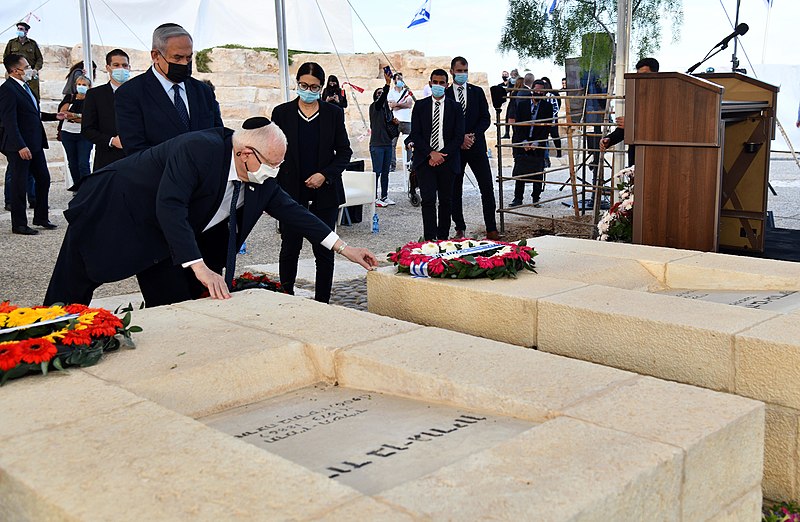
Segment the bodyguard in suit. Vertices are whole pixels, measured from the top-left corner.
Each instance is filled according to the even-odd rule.
[[[95,156],[93,170],[97,170],[125,156],[117,129],[115,117],[114,98],[116,90],[130,78],[130,67],[128,54],[120,49],[114,49],[106,54],[106,70],[109,75],[109,83],[91,89],[87,92],[83,105],[81,134],[95,145]]]
[[[53,229],[57,226],[50,222],[48,214],[48,200],[50,181],[44,150],[48,146],[42,119],[53,121],[57,118],[55,114],[42,114],[37,101],[26,83],[31,77],[33,71],[24,57],[16,54],[9,54],[4,58],[3,62],[9,77],[0,87],[0,121],[2,125],[2,134],[0,138],[0,149],[7,159],[12,174],[10,199],[12,224],[12,232],[16,234],[35,235],[38,231],[28,226],[26,211],[26,187],[29,174],[35,179],[36,203],[34,209],[33,224],[48,229]]]
[[[553,105],[545,99],[545,83],[541,80],[534,80],[530,99],[524,98],[518,98],[516,105],[516,122],[521,123],[538,121],[538,124],[514,126],[512,136],[514,163],[513,176],[524,176],[536,180],[532,184],[532,204],[538,207],[543,187],[545,165],[544,160],[544,153],[552,124],[553,116]],[[515,182],[514,197],[509,207],[522,206],[526,182],[519,180]]]
[[[155,29],[153,34],[151,55],[154,65],[145,72],[122,85],[115,95],[116,122],[124,152],[128,155],[153,146],[186,132],[223,126],[219,106],[211,89],[204,83],[191,77],[192,70],[193,42],[190,34],[178,24],[164,24]]]
[[[442,69],[435,69],[431,74],[429,83],[432,91],[432,96],[418,101],[413,108],[411,132],[405,143],[413,146],[413,154],[412,167],[416,173],[417,181],[421,193],[424,236],[426,240],[448,239],[449,235],[451,214],[451,202],[454,178],[461,172],[460,150],[464,140],[464,119],[462,107],[456,102],[445,97],[445,92],[449,78],[447,72]],[[438,221],[436,203],[438,195]]]
[[[480,193],[487,239],[499,240],[495,215],[496,203],[487,151],[485,132],[491,123],[487,100],[483,91],[480,87],[468,83],[468,61],[464,58],[459,56],[452,59],[450,72],[453,76],[453,84],[446,89],[445,96],[457,102],[463,110],[465,136],[460,152],[460,170],[454,178],[452,207],[452,213],[456,237],[465,237],[466,227],[463,211],[462,193],[465,168],[469,165],[477,181]]]
[[[378,265],[375,257],[366,249],[350,247],[317,218],[297,203],[278,186],[274,177],[286,151],[286,138],[278,127],[265,118],[252,118],[244,122],[243,130],[234,132],[223,128],[187,133],[159,145],[124,158],[88,176],[65,212],[69,224],[44,302],[90,302],[93,292],[100,284],[136,275],[147,305],[156,306],[199,297],[205,287],[213,298],[229,298],[236,253],[265,210],[281,221],[283,226],[302,233],[314,244],[321,244],[368,268]],[[220,275],[225,266],[225,279]]]

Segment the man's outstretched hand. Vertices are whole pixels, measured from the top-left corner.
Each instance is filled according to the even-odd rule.
[[[342,255],[351,261],[360,265],[368,270],[372,270],[378,266],[377,258],[368,249],[356,247],[346,246],[342,252]]]
[[[202,260],[190,266],[194,273],[196,278],[208,289],[211,298],[216,299],[229,299],[231,296],[224,278],[219,274],[211,270]]]

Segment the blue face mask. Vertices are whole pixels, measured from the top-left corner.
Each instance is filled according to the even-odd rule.
[[[454,81],[454,82],[460,85],[465,85],[463,84],[467,83],[468,77],[468,73],[457,73],[453,75]]]
[[[130,70],[121,68],[111,70],[111,76],[115,81],[119,83],[123,83],[127,81],[130,77]]]
[[[306,103],[312,103],[320,99],[320,95],[319,91],[315,93],[305,89],[297,89],[296,92],[302,101]]]
[[[89,87],[85,85],[78,85],[80,86],[76,86],[76,91],[78,94],[85,95],[89,89]]]
[[[396,85],[398,88],[402,88],[406,86],[405,85],[404,81],[400,80],[399,79],[396,83]]]
[[[440,85],[432,85],[431,87],[432,95],[436,98],[440,98],[444,95],[445,91],[445,87]]]
[[[26,35],[25,31],[18,30],[17,32],[17,36],[20,38],[22,38],[26,36]]]

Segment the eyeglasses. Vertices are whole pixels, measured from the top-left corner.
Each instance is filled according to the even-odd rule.
[[[320,91],[322,87],[318,84],[310,85],[304,82],[298,82],[298,87],[303,90],[307,90],[313,93],[316,93]]]

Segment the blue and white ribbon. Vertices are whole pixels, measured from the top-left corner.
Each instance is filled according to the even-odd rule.
[[[430,277],[427,269],[428,263],[427,261],[420,263],[416,263],[412,262],[409,267],[410,273],[412,276],[419,277]]]

